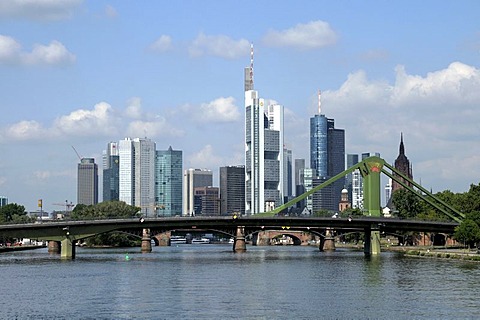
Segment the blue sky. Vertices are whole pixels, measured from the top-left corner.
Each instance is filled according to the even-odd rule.
[[[480,2],[473,1],[154,1],[0,0],[0,179],[0,195],[35,211],[38,199],[43,199],[45,210],[62,209],[52,204],[76,200],[76,171],[78,159],[71,145],[84,157],[95,157],[101,169],[101,154],[109,141],[146,136],[155,141],[158,149],[174,148],[184,151],[184,167],[212,169],[218,181],[218,166],[242,164],[244,160],[243,68],[250,64],[250,42],[255,45],[254,69],[255,88],[263,98],[275,101],[285,106],[285,142],[295,158],[308,158],[309,118],[317,111],[317,90],[322,89],[322,114],[335,119],[336,127],[346,129],[346,153],[378,152],[390,164],[397,157],[400,135],[403,131],[406,153],[413,166],[414,179],[435,192],[448,189],[457,192],[467,191],[470,184],[480,183],[480,68]]]

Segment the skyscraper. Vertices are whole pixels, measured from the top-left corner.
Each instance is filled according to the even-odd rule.
[[[98,203],[98,167],[93,158],[82,158],[78,165],[77,188],[77,204],[93,205]]]
[[[310,119],[310,167],[315,170],[318,178],[317,183],[319,184],[340,173],[345,170],[345,134],[344,130],[335,128],[333,119],[326,118],[324,114],[318,114]],[[345,179],[339,179],[330,186],[319,190],[314,196],[316,199],[313,210],[316,211],[323,209],[334,211],[338,210],[338,205],[341,199],[341,193],[345,183]]]
[[[107,148],[104,152],[103,157],[103,201],[112,201],[119,200],[119,171],[120,163],[119,165],[118,143],[114,142],[109,142]]]
[[[245,214],[245,166],[232,166],[220,167],[220,176],[219,180],[220,184],[220,191],[221,209],[220,214],[225,215],[230,215],[234,213],[241,214]]]
[[[292,150],[291,150],[284,148],[283,150],[284,154],[283,165],[283,188],[284,204],[293,198],[293,194],[292,185],[293,181],[292,172],[293,174],[292,165]]]
[[[253,49],[252,51],[251,64],[249,72],[245,72],[245,156],[246,160],[245,171],[245,186],[246,190],[245,199],[246,200],[245,209],[246,214],[254,214],[269,211],[283,203],[283,163],[284,159],[283,152],[284,145],[283,140],[283,115],[284,113],[283,106],[276,104],[269,105],[265,110],[265,100],[259,98],[258,92],[253,89]]]
[[[195,215],[220,215],[220,207],[219,188],[211,186],[205,186],[203,187],[198,187],[194,188],[194,211]]]
[[[363,179],[361,175],[359,169],[354,171],[346,176],[346,182],[347,188],[349,195],[349,199],[351,200],[352,208],[356,208],[363,209],[363,201],[364,197],[363,192]],[[349,168],[351,167],[359,162],[359,156],[356,154],[347,154],[347,167]],[[371,156],[375,156],[380,157],[380,153],[361,153],[361,161]]]
[[[200,187],[205,187],[212,186],[213,182],[213,175],[211,170],[203,169],[188,169],[184,171],[183,180],[184,178],[183,187],[183,215],[187,216],[195,214],[195,208],[194,204],[195,194],[195,188]]]
[[[180,215],[182,214],[182,183],[183,177],[182,173],[183,169],[182,152],[183,151],[173,150],[171,146],[166,150],[156,150],[155,167],[155,197],[156,211],[157,215],[171,216]]]
[[[155,143],[146,138],[139,138],[133,139],[127,138],[119,142],[119,157],[120,165],[119,170],[120,174],[119,181],[119,199],[127,203],[141,208],[141,212],[146,216],[150,216],[154,215],[155,209]]]

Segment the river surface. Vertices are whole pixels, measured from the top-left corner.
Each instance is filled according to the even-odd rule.
[[[210,245],[180,245],[173,247],[154,247],[152,253],[142,255],[139,248],[127,249],[94,249],[78,248],[75,261],[62,261],[58,255],[51,255],[44,249],[0,254],[0,281],[2,288],[0,303],[0,319],[282,319],[480,319],[480,263],[403,257],[397,253],[383,252],[379,257],[365,258],[362,252],[342,250],[330,253],[319,252],[315,247],[288,246],[248,247],[246,253],[233,253],[230,245]]]

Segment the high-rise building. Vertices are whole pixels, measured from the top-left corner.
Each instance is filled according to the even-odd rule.
[[[364,197],[363,192],[363,179],[359,170],[356,170],[346,176],[346,184],[349,195],[349,198],[351,201],[352,208],[356,208],[363,209],[363,201]],[[359,155],[355,154],[347,154],[347,167],[349,168],[353,166],[359,162]],[[380,153],[361,153],[361,161],[362,161],[371,156],[375,156],[380,157]]]
[[[103,201],[119,201],[119,171],[120,163],[119,165],[118,143],[114,142],[109,142],[107,148],[103,154]]]
[[[304,175],[305,163],[305,159],[295,159],[295,196],[297,197],[301,195],[306,192],[304,185]],[[296,203],[296,207],[297,209],[301,209],[305,208],[305,200],[302,200]]]
[[[345,134],[344,130],[335,128],[333,119],[326,118],[324,114],[318,114],[310,119],[310,167],[315,170],[320,182],[325,181],[345,170]],[[324,188],[318,191],[316,196],[319,201],[315,201],[313,211],[323,209],[334,211],[338,211],[338,205],[341,199],[341,192],[345,185],[345,179],[340,179],[332,183],[331,187]]]
[[[411,180],[413,180],[413,174],[411,165],[408,159],[405,154],[405,150],[403,140],[403,133],[401,133],[401,139],[399,147],[399,154],[395,161],[394,166],[398,171]],[[393,179],[392,184],[392,195],[398,190],[404,187]],[[412,184],[394,173],[394,176],[398,176],[396,177],[409,187]]]
[[[284,154],[283,165],[283,189],[284,203],[288,202],[289,201],[293,198],[293,194],[292,185],[293,181],[292,172],[293,174],[292,165],[292,150],[291,150],[284,148],[283,150]]]
[[[8,198],[4,196],[0,196],[0,207],[2,207],[8,205]]]
[[[183,162],[182,151],[178,150],[173,150],[171,146],[166,150],[156,150],[155,167],[155,206],[157,215],[166,216],[182,215],[182,183],[183,177],[182,173],[183,169]]]
[[[212,186],[213,182],[213,175],[211,170],[203,169],[188,169],[184,171],[183,180],[183,215],[186,216],[195,215],[195,208],[194,204],[195,196],[195,188]]]
[[[240,215],[245,213],[245,166],[232,166],[220,167],[220,176],[219,180],[220,184],[220,214],[225,215],[230,215],[234,213],[240,214]]]
[[[219,188],[211,186],[206,186],[204,187],[198,187],[194,188],[194,215],[220,215],[220,207]]]
[[[77,187],[77,204],[94,205],[98,203],[98,167],[93,158],[82,158],[78,164]]]
[[[284,182],[283,177],[284,172],[283,167],[284,158],[283,154],[284,142],[283,144],[284,111],[283,106],[277,104],[273,104],[266,107],[264,99],[259,98],[258,92],[254,90],[253,77],[253,46],[252,48],[250,69],[245,68],[245,154],[246,158],[245,173],[245,210],[246,214],[252,214],[269,211],[283,203]]]
[[[120,166],[119,169],[119,200],[141,208],[141,213],[147,216],[153,216],[155,213],[155,143],[149,139],[145,138],[139,138],[133,139],[127,138],[120,141],[118,146]]]

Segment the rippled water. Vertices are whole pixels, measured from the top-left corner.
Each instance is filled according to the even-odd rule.
[[[233,253],[229,245],[180,245],[176,247],[155,247],[150,255],[138,253],[139,249],[78,249],[76,260],[63,262],[58,255],[49,255],[45,249],[0,254],[0,279],[4,293],[0,301],[1,319],[373,319],[419,319],[460,319],[480,317],[480,263],[407,258],[385,251],[379,257],[365,258],[362,252],[341,250],[331,253],[323,253],[312,247],[249,247],[246,253]],[[128,253],[130,260],[124,259]]]

